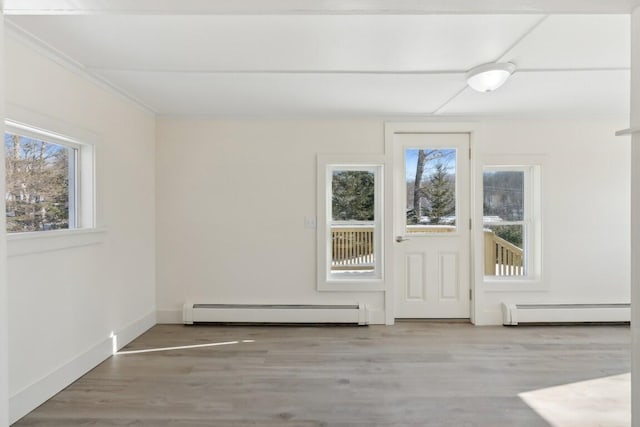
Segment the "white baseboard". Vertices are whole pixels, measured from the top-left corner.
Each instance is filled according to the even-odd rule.
[[[572,323],[607,322],[630,322],[630,303],[621,303],[609,304],[605,303],[591,304],[522,304],[502,303],[503,325],[517,325],[520,323],[564,323],[568,322]]]
[[[632,392],[632,420],[634,423],[638,419],[640,419],[640,392],[637,390],[640,390],[640,328],[632,322],[632,326],[631,330],[632,334],[632,378],[631,382]],[[635,300],[631,302],[634,304]]]
[[[182,310],[159,310],[156,312],[157,324],[183,324],[183,315]],[[369,310],[369,324],[385,324],[385,317],[384,310],[377,310]]]
[[[380,324],[384,325],[386,323],[385,320],[385,314],[384,310],[378,310],[372,309],[368,311],[369,317],[369,324]]]
[[[159,310],[156,312],[157,324],[183,324],[183,315],[182,310]]]
[[[156,312],[152,311],[146,315],[128,325],[128,326],[117,332],[118,350],[119,350],[157,324]]]
[[[479,326],[493,326],[502,325],[502,312],[499,310],[494,310],[490,311],[484,311],[476,314],[474,321],[474,325]]]
[[[36,382],[15,394],[9,398],[9,413],[10,423],[13,423],[20,419],[90,370],[112,355],[112,338],[108,338],[87,351]]]
[[[86,373],[108,358],[113,354],[113,338],[107,338],[101,342],[24,389],[12,395],[9,399],[9,413],[10,423],[14,423]],[[156,321],[156,312],[151,312],[122,329],[116,332],[118,339],[118,348],[121,348],[153,326]]]

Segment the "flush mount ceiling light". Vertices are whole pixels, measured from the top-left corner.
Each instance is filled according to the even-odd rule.
[[[466,76],[468,85],[473,89],[479,92],[490,92],[502,86],[513,72],[514,72],[516,67],[513,63],[488,63],[475,67],[467,72]]]

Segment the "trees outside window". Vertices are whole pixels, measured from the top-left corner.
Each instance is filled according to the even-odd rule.
[[[455,214],[455,196],[454,185],[451,181],[450,176],[442,163],[436,163],[435,170],[429,179],[429,185],[424,189],[424,193],[428,202],[427,213],[430,223],[435,224],[441,224],[444,218]]]
[[[417,149],[409,148],[405,152],[406,163],[405,167],[407,188],[407,225],[455,225],[456,221],[455,190],[456,168],[456,149]]]
[[[538,251],[533,249],[539,248],[539,197],[534,189],[539,187],[539,178],[540,174],[538,166],[485,166],[483,173],[483,223],[485,270],[485,276],[511,276],[532,277],[539,273]]]
[[[6,207],[7,233],[67,229],[73,226],[74,215],[73,208],[73,200],[75,193],[72,176],[75,169],[75,149],[67,146],[6,132],[4,142],[5,151],[6,191],[5,197]]]
[[[374,221],[375,181],[375,174],[369,171],[345,170],[333,171],[332,188],[332,215],[334,221]]]

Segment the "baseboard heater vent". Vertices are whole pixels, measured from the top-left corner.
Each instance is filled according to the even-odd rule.
[[[630,304],[510,304],[502,303],[503,325],[515,325],[529,323],[595,323],[618,322],[630,322]]]
[[[316,324],[346,324],[365,325],[369,323],[366,305],[361,304],[347,305],[314,305],[294,304],[286,305],[234,304],[202,304],[186,303],[183,307],[183,320],[184,324],[221,322],[219,323],[278,323],[293,324],[297,323]]]

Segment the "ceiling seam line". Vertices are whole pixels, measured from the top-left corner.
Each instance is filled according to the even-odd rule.
[[[521,42],[536,30],[550,15],[545,15],[540,19],[528,30],[523,34],[510,46],[503,53],[503,54],[498,57],[494,62],[499,62],[503,60],[505,56],[521,43]]]
[[[240,69],[218,70],[169,70],[165,69],[117,68],[93,67],[87,67],[87,69],[96,72],[124,72],[135,73],[196,74],[359,74],[382,75],[440,75],[465,74],[466,70],[403,70],[305,70],[286,70],[268,69],[258,70]]]
[[[439,114],[437,113],[444,108],[452,101],[465,91],[467,87],[466,83],[465,86],[459,90],[452,96],[449,98],[442,104],[437,108],[430,113],[428,114],[433,115]]]
[[[503,52],[503,54],[497,58],[494,62],[498,62],[501,60],[511,51],[519,44],[542,24],[550,15],[545,15],[540,19],[523,34]],[[465,86],[448,99],[436,109],[429,114],[436,115],[450,103],[465,91],[468,86],[466,84]]]
[[[91,67],[83,67],[91,72],[96,73],[104,72],[109,73],[121,73],[192,74],[277,74],[307,75],[407,75],[439,75],[466,74],[466,71],[458,70],[448,70],[434,71],[422,70],[410,71],[394,70],[382,71],[360,70],[200,70],[168,70],[113,68]],[[550,72],[587,72],[610,71],[630,71],[631,67],[587,67],[583,68],[524,68],[516,70],[521,73]]]
[[[541,69],[529,68],[517,69],[516,72],[523,73],[549,72],[589,72],[612,71],[629,71],[632,69],[629,67],[586,67],[582,68],[560,68],[556,69],[552,68],[539,68]]]

